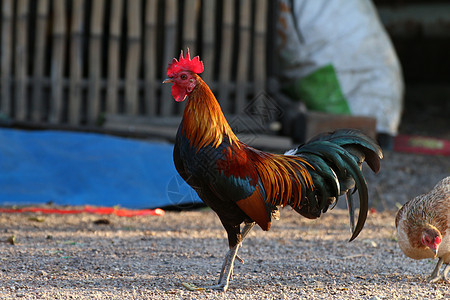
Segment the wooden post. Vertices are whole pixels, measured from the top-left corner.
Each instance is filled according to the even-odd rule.
[[[118,109],[118,94],[120,59],[120,55],[119,51],[120,47],[120,39],[122,20],[122,16],[123,0],[112,0],[111,4],[110,25],[108,47],[107,89],[106,96],[106,111],[111,114],[117,113]]]
[[[214,55],[215,30],[215,26],[216,22],[215,18],[216,10],[216,1],[214,0],[203,1],[203,12],[202,16],[203,20],[203,41],[202,58],[205,65],[205,70],[202,76],[203,80],[208,84],[210,84],[213,82],[214,68],[214,61],[215,57]]]
[[[91,24],[89,42],[89,78],[87,104],[87,119],[89,124],[95,124],[98,119],[100,111],[100,92],[101,70],[101,42],[102,28],[105,8],[104,5],[104,0],[95,0],[92,4]]]
[[[183,49],[189,48],[190,52],[192,56],[196,55],[196,31],[199,8],[200,1],[195,0],[184,0],[184,13],[185,19],[184,17],[183,32]]]
[[[157,84],[156,68],[157,56],[156,58],[157,48],[157,8],[158,0],[148,0],[145,13],[145,42],[144,62],[145,68],[144,72],[145,80],[145,96],[146,114],[150,116],[155,116],[157,112],[156,86]]]
[[[41,122],[44,114],[42,102],[43,104],[43,84],[45,75],[44,70],[46,39],[46,29],[49,16],[49,0],[38,0],[37,7],[35,43],[35,47],[33,59],[33,79],[32,98],[31,119],[35,122]]]
[[[19,122],[25,120],[27,112],[27,100],[26,102],[27,94],[27,33],[28,13],[29,4],[28,0],[18,0],[17,5],[17,19],[15,35],[16,35],[15,56],[15,75],[16,79],[15,86],[15,100],[16,118]]]
[[[53,43],[51,63],[51,85],[50,106],[49,123],[60,123],[62,115],[63,76],[64,63],[65,59],[65,48],[66,20],[65,1],[52,1],[53,11],[53,30],[52,35]]]
[[[165,79],[166,74],[167,63],[171,61],[175,52],[176,31],[177,23],[177,0],[166,0],[165,3],[165,30],[163,55],[163,69],[162,73]],[[161,116],[168,116],[172,114],[174,102],[170,92],[170,85],[163,85],[162,89],[161,98]]]
[[[236,102],[235,109],[237,114],[243,112],[246,106],[247,102],[247,96],[248,92],[247,89],[248,77],[250,61],[249,57],[250,51],[250,44],[251,36],[250,32],[251,18],[251,0],[240,0],[239,19],[239,45],[237,67],[237,75],[236,98]]]
[[[2,46],[1,51],[2,51],[1,58],[1,89],[0,93],[1,97],[0,99],[1,103],[1,113],[7,117],[11,116],[11,85],[12,67],[11,63],[12,59],[12,44],[13,28],[12,24],[13,10],[13,4],[12,0],[2,0],[2,24],[1,28],[2,28],[1,42]]]
[[[136,115],[138,114],[139,105],[138,88],[139,90],[138,80],[140,61],[140,49],[141,33],[140,12],[142,5],[141,0],[130,0],[127,2],[128,24],[128,46],[125,75],[125,104],[127,114]]]
[[[225,113],[230,113],[229,100],[230,87],[231,75],[232,57],[233,49],[233,45],[234,17],[233,19],[234,11],[234,1],[229,1],[223,4],[223,18],[222,31],[221,54],[220,63],[219,84],[220,82],[219,90],[219,94],[220,104]]]
[[[82,75],[83,53],[82,35],[84,27],[83,20],[84,7],[85,1],[83,0],[73,0],[72,5],[72,20],[70,38],[70,71],[68,103],[68,122],[72,125],[78,125],[80,121],[80,117],[82,98]]]
[[[257,2],[255,16],[255,23],[254,46],[254,50],[252,54],[253,58],[254,82],[254,95],[256,96],[264,90],[266,82],[266,61],[267,57],[264,55],[267,53],[266,48],[266,41],[267,23],[271,20],[268,20],[268,5],[267,0],[261,0]]]

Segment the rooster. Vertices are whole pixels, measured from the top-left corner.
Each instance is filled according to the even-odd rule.
[[[429,193],[421,195],[407,202],[397,213],[395,222],[397,230],[397,237],[400,248],[405,255],[414,259],[439,258],[437,265],[428,280],[430,282],[436,282],[442,279],[447,280],[447,276],[450,269],[450,235],[449,231],[450,219],[450,176],[441,180]],[[444,262],[447,265],[442,275],[439,275],[440,269]]]
[[[290,151],[284,155],[268,153],[253,148],[243,143],[236,137],[224,116],[218,102],[209,87],[198,74],[203,72],[204,67],[198,56],[191,59],[188,48],[186,55],[181,54],[178,60],[174,58],[167,68],[167,78],[163,83],[172,83],[171,92],[177,103],[187,99],[181,123],[177,132],[173,155],[175,166],[182,178],[194,189],[205,204],[215,211],[228,235],[229,250],[225,257],[218,283],[210,288],[227,291],[235,260],[243,261],[237,254],[242,242],[256,223],[265,231],[270,229],[272,218],[278,218],[278,207],[290,206],[305,218],[316,219],[336,202],[339,196],[346,194],[348,204],[352,234],[350,241],[356,238],[362,229],[366,220],[368,207],[368,194],[366,182],[361,171],[361,165],[365,160],[374,172],[379,171],[382,152],[378,145],[360,132],[353,130],[342,130],[318,136],[304,145]],[[359,191],[360,210],[356,227],[354,225],[354,210],[350,196],[355,189]],[[242,222],[245,226],[240,230]]]

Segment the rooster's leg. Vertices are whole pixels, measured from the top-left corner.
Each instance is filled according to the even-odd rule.
[[[246,223],[243,229],[242,229],[240,242],[229,250],[226,255],[221,271],[219,278],[218,284],[210,287],[209,288],[215,289],[219,289],[225,291],[227,290],[229,282],[231,276],[233,271],[234,263],[235,259],[237,259],[243,263],[243,260],[237,255],[238,249],[242,246],[242,242],[254,226],[256,224],[253,222],[251,223]]]
[[[250,223],[245,223],[245,225],[243,229],[242,229],[240,242],[241,246],[243,241],[247,235],[249,233],[256,223],[254,222]],[[223,264],[219,278],[219,282],[221,281],[223,276],[227,260],[228,256],[231,255],[232,249],[230,249],[227,253]],[[244,263],[244,260],[242,259],[236,254],[235,260],[236,259],[242,263]]]
[[[245,225],[243,229],[242,228],[241,237],[241,243],[244,240],[247,235],[255,225],[256,223],[254,222],[250,222],[252,223],[245,223]]]
[[[444,278],[443,275],[439,276],[439,272],[441,267],[443,263],[443,258],[439,258],[439,260],[435,268],[430,276],[430,277],[427,278],[427,281],[433,283],[438,281]],[[448,265],[447,267],[444,271],[445,274],[446,269],[447,271]]]
[[[245,238],[254,226],[255,224],[255,222],[251,222],[253,223],[245,223],[245,225],[243,229],[242,228],[240,243],[239,243],[242,247],[242,243]],[[219,282],[221,282],[224,272],[228,258],[232,253],[233,249],[230,249],[227,253],[223,264],[219,278]],[[242,263],[244,263],[244,261],[236,254],[235,260],[236,259]]]
[[[206,288],[212,289],[215,289],[222,290],[225,292],[228,288],[229,281],[233,270],[235,258],[236,258],[238,249],[242,245],[238,244],[237,244],[229,250],[225,257],[225,259],[222,268],[220,279],[217,285],[211,286]]]

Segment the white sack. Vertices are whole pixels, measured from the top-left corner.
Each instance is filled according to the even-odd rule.
[[[370,0],[297,0],[291,1],[279,0],[280,14],[277,27],[278,31],[277,47],[280,58],[280,74],[283,79],[291,80],[304,77],[321,67],[331,63],[335,69],[344,95],[348,101],[349,106],[353,115],[363,115],[377,117],[377,132],[396,135],[401,115],[404,86],[399,62],[393,47],[379,19],[375,8]]]

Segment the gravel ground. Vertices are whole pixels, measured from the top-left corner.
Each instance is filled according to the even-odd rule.
[[[253,230],[239,252],[246,264],[236,263],[235,272],[228,292],[207,291],[191,292],[181,287],[181,281],[200,285],[212,285],[217,277],[227,245],[225,232],[215,214],[208,209],[186,212],[168,212],[163,216],[132,217],[102,216],[88,214],[68,215],[0,214],[1,231],[0,236],[0,299],[22,298],[27,299],[300,299],[433,299],[450,298],[450,284],[443,282],[431,284],[424,281],[434,268],[436,261],[429,260],[415,261],[403,256],[397,245],[394,225],[395,203],[402,204],[411,197],[429,190],[442,178],[450,173],[450,158],[392,153],[387,153],[379,175],[367,174],[373,206],[378,210],[370,213],[365,228],[357,239],[351,243],[346,242],[350,236],[346,211],[338,207],[314,221],[304,219],[288,208],[281,210],[281,221],[275,221],[269,233],[257,228]],[[7,241],[14,235],[15,245]]]
[[[396,209],[412,198],[420,194],[426,193],[432,189],[440,180],[450,175],[450,157],[411,154],[385,151],[383,160],[381,162],[381,168],[379,173],[375,174],[368,168],[363,169],[369,189],[369,199],[370,205],[380,211]],[[345,201],[340,201],[341,208],[345,208]]]

